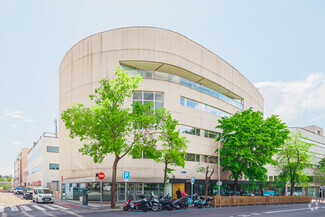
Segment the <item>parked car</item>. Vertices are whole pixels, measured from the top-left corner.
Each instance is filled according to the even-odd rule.
[[[31,187],[27,186],[29,187],[24,187],[23,190],[23,198],[28,200],[28,199],[32,200],[33,198],[33,189],[35,188]]]
[[[33,191],[33,199],[32,197],[33,202],[37,202],[39,203],[44,202],[48,202],[52,203],[54,202],[53,193],[49,190],[51,189],[45,188],[35,188]]]
[[[16,189],[14,191],[15,194],[19,194],[17,195],[23,194],[23,188],[21,187],[16,187]]]

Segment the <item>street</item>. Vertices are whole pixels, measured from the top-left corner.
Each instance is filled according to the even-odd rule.
[[[32,217],[31,216],[79,216],[94,216],[98,217],[103,216],[113,216],[111,217],[127,216],[131,217],[136,216],[173,216],[177,217],[198,216],[202,216],[207,217],[211,216],[226,217],[238,217],[261,216],[273,217],[277,216],[294,217],[301,217],[306,216],[321,217],[325,216],[325,204],[312,203],[310,204],[296,204],[274,205],[248,206],[240,207],[206,208],[200,209],[189,208],[185,210],[179,210],[154,212],[130,211],[126,212],[119,210],[109,210],[87,209],[78,204],[71,203],[64,201],[62,204],[59,200],[53,204],[36,204],[29,200],[22,199],[21,196],[17,196],[10,193],[0,193],[0,216],[4,217],[15,216],[17,217],[24,216]]]

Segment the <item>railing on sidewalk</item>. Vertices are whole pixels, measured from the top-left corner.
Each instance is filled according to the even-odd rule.
[[[215,196],[214,199],[214,205],[217,206],[236,206],[257,205],[261,205],[278,204],[282,204],[301,203],[310,203],[312,200],[312,196],[251,196],[241,196],[243,197],[237,196]]]

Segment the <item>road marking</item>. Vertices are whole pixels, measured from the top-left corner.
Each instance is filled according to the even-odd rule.
[[[26,206],[20,206],[26,211],[32,211],[32,209],[30,207]]]
[[[19,209],[15,206],[10,206],[11,211],[19,211]]]
[[[242,214],[244,215],[239,215],[237,216],[244,217],[249,217],[251,215]]]
[[[0,212],[4,212],[4,207],[2,206],[0,206]]]
[[[56,205],[51,205],[51,206],[61,209],[68,210],[68,208],[62,206]]]
[[[33,207],[41,211],[44,211],[45,209],[37,205],[32,205]]]
[[[251,213],[251,215],[262,215],[262,213]]]
[[[298,209],[284,210],[272,211],[264,212],[262,213],[269,214],[277,213],[286,212],[298,211],[305,210],[310,210],[310,208],[300,208],[302,209]]]
[[[41,205],[51,210],[57,210],[57,208],[51,207],[53,206],[45,205]]]

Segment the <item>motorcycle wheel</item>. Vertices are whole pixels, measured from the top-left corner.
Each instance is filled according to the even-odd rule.
[[[146,204],[144,205],[142,210],[145,212],[147,212],[149,208],[150,207]]]
[[[206,204],[206,208],[210,208],[212,206],[210,205],[212,204],[208,203]]]
[[[202,204],[201,203],[196,206],[201,209],[202,208]]]
[[[169,210],[173,210],[173,207],[170,205],[166,205],[166,208]]]
[[[128,206],[124,206],[123,209],[124,211],[128,211]]]
[[[157,210],[158,212],[159,208],[158,204],[153,204],[152,207],[152,211],[156,212]]]
[[[175,208],[176,210],[180,210],[181,208],[181,206],[179,204],[175,204]]]
[[[182,207],[183,209],[187,209],[188,208],[188,204],[185,202],[183,202]]]

